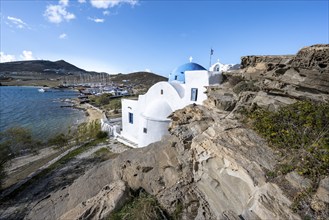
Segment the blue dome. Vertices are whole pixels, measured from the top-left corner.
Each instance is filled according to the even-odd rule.
[[[169,82],[172,81],[179,81],[183,83],[185,83],[185,71],[205,70],[206,70],[205,68],[200,65],[196,63],[191,62],[182,65],[173,70],[173,71],[169,76]]]

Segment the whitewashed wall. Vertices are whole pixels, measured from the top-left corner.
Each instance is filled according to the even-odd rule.
[[[136,143],[138,143],[138,138],[139,120],[140,120],[139,116],[140,114],[138,106],[138,101],[136,100],[122,99],[122,130],[121,135],[126,138]],[[129,112],[133,113],[133,124],[129,123]]]
[[[142,118],[142,121],[143,125],[140,130],[142,131],[139,134],[139,140],[138,147],[143,147],[148,145],[151,143],[158,141],[160,141],[163,136],[164,135],[169,134],[168,129],[168,128],[170,121],[159,121]],[[146,127],[147,129],[147,133],[143,133],[143,127]]]

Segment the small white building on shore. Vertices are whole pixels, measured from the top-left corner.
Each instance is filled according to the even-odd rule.
[[[220,70],[215,64],[208,70],[196,63],[190,62],[177,67],[171,74],[170,73],[168,82],[160,82],[155,84],[148,90],[146,94],[139,96],[138,100],[122,99],[122,130],[118,140],[127,140],[135,146],[144,147],[152,143],[160,140],[164,135],[168,134],[168,127],[170,120],[168,117],[172,112],[193,103],[202,104],[207,98],[205,92],[207,86],[221,83],[222,79],[222,75]]]

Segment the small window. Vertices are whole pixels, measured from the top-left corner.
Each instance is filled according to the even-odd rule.
[[[191,101],[197,101],[198,91],[198,89],[196,88],[191,88]]]
[[[147,133],[147,128],[143,128],[143,133]]]
[[[129,123],[133,124],[133,113],[130,113],[129,111]]]
[[[177,80],[177,75],[175,75],[175,80]]]
[[[160,92],[161,94],[162,95],[163,95],[163,91],[162,88]]]

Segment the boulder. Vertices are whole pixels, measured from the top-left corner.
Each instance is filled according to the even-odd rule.
[[[296,172],[295,171],[288,173],[285,177],[285,179],[294,187],[299,190],[306,190],[312,187],[312,181],[309,179],[303,177]]]
[[[70,220],[77,219],[75,220],[82,219],[88,219],[93,220],[104,219],[108,217],[110,213],[116,209],[121,208],[124,203],[129,200],[129,189],[126,184],[126,183],[120,180],[114,182],[104,186],[98,194],[91,198],[79,204],[74,208],[62,215],[59,219],[61,220],[72,219]]]
[[[319,200],[328,204],[329,204],[329,177],[325,177],[327,178],[322,179],[319,184],[319,186],[315,194],[315,197]]]
[[[292,67],[298,68],[301,69],[314,69],[319,71],[323,73],[325,72],[329,73],[329,45],[327,44],[316,44],[318,45],[314,45],[302,48],[297,54],[294,58],[292,62]]]

